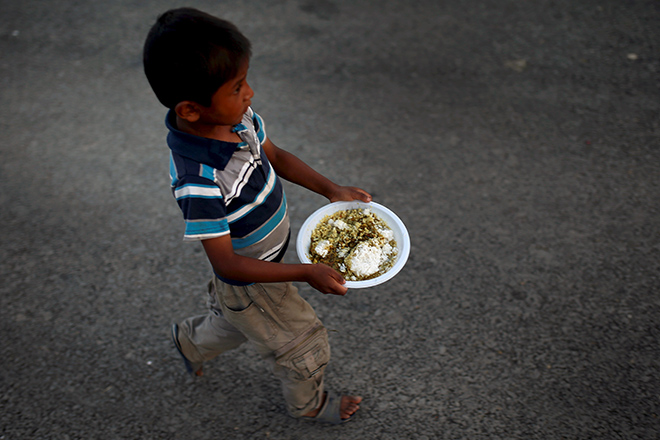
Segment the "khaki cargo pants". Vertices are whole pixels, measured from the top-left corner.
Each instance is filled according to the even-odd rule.
[[[179,324],[179,340],[183,353],[190,361],[195,363],[207,361],[226,351],[237,347],[246,341],[250,341],[261,355],[272,367],[274,374],[280,381],[289,412],[297,418],[318,407],[322,401],[324,372],[330,356],[327,332],[311,306],[298,294],[298,290],[290,283],[269,283],[240,286],[229,285],[215,278],[209,283],[208,314],[188,318]]]

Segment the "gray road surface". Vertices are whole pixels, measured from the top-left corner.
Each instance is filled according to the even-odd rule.
[[[0,439],[652,439],[660,436],[660,126],[660,3],[655,0],[432,0],[350,1],[341,0],[191,1],[186,3],[237,22],[255,46],[249,79],[256,93],[253,106],[265,119],[270,138],[338,182],[362,186],[401,217],[411,233],[412,252],[406,268],[388,284],[338,297],[324,296],[301,284],[301,290],[331,331],[333,355],[326,382],[331,389],[362,394],[366,401],[355,420],[341,427],[324,427],[288,418],[276,382],[253,350],[248,345],[209,362],[202,380],[188,379],[168,337],[170,323],[204,309],[204,286],[211,273],[198,245],[181,243],[182,221],[168,188],[168,164],[163,109],[154,98],[141,71],[141,45],[157,14],[181,3],[170,1],[0,1],[0,280]],[[294,232],[324,199],[287,185]],[[291,248],[287,261],[297,261]]]

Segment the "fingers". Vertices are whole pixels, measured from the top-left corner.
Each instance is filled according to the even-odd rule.
[[[337,288],[330,292],[329,293],[336,295],[343,296],[347,293],[348,289],[347,287],[340,285]]]
[[[334,290],[333,288],[333,294],[344,296],[347,293],[348,289],[345,285],[346,282],[342,275],[338,272],[333,269],[332,279],[333,278],[336,282],[336,286]]]
[[[306,280],[312,287],[324,294],[345,295],[349,289],[344,286],[345,281],[341,274],[334,269],[324,264],[318,263],[320,264],[309,265],[310,273],[310,277]]]
[[[360,188],[354,187],[343,186],[339,188],[336,194],[329,198],[330,202],[342,201],[346,201],[359,200],[368,203],[372,201],[372,197],[369,193],[365,191]]]
[[[330,289],[328,293],[336,295],[344,296],[347,292],[348,288],[344,286],[345,281],[341,275],[337,272],[333,270],[331,277],[331,283]]]
[[[359,188],[350,188],[353,190],[355,198],[362,201],[366,203],[369,203],[372,199],[371,195],[365,191]]]
[[[345,282],[344,278],[335,271],[330,278],[330,285],[327,292],[331,294],[343,296],[348,292],[348,288],[344,286]]]
[[[324,294],[330,294],[334,295],[343,296],[348,292],[348,288],[338,283],[333,284],[335,285],[328,286],[326,287],[311,285],[319,291]]]

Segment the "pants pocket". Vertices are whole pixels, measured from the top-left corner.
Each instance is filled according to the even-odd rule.
[[[275,309],[279,309],[287,297],[290,290],[297,292],[291,283],[267,283],[258,285],[261,289],[262,295],[268,298],[269,301]]]
[[[328,341],[327,330],[323,325],[319,324],[297,338],[275,353],[275,361],[277,365],[285,369],[289,378],[294,380],[305,381],[323,373],[330,359],[330,349]]]
[[[253,301],[248,294],[246,289],[243,287],[225,286],[219,296],[224,307],[235,312],[240,312],[245,310],[253,304]]]
[[[247,307],[241,310],[233,310],[225,307],[223,311],[223,315],[226,320],[235,327],[249,340],[258,345],[266,345],[276,337],[278,333],[277,329],[270,318],[266,316],[264,311],[258,304],[251,302]]]
[[[223,317],[238,330],[248,339],[257,344],[265,344],[277,336],[278,331],[271,318],[267,315],[265,311],[259,304],[254,302],[248,293],[248,288],[241,286],[232,286],[216,283],[216,287]]]

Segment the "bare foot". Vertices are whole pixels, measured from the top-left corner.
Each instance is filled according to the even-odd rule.
[[[340,419],[347,419],[351,417],[359,408],[359,404],[362,400],[362,396],[342,396],[340,406]],[[326,395],[324,394],[322,402],[318,408],[304,415],[304,417],[315,417],[319,412],[321,408],[325,402]]]
[[[358,396],[342,396],[342,399],[340,407],[340,415],[342,419],[348,419],[360,408],[358,404],[362,401],[362,397]]]

